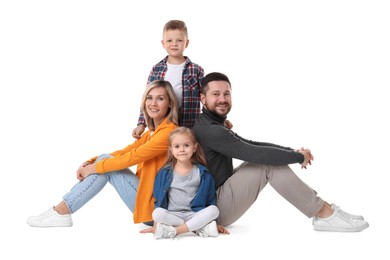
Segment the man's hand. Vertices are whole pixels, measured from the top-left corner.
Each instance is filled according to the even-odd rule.
[[[312,164],[312,160],[314,160],[314,157],[311,152],[310,149],[304,148],[302,147],[298,150],[295,151],[302,153],[304,156],[304,160],[301,164],[301,168],[303,169],[307,169],[307,165],[311,165]]]

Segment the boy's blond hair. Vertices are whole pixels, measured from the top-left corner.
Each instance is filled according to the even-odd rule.
[[[164,33],[169,30],[179,30],[185,33],[186,38],[188,38],[188,33],[186,23],[180,20],[171,20],[167,22],[164,27],[163,32]]]

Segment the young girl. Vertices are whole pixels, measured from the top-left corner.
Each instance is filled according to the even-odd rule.
[[[202,237],[214,237],[218,236],[218,229],[215,220],[219,216],[219,211],[215,204],[215,186],[214,181],[211,175],[205,167],[206,163],[203,150],[197,142],[194,134],[189,128],[183,127],[179,127],[171,132],[168,143],[169,147],[168,151],[167,162],[159,171],[155,181],[153,195],[155,199],[155,208],[152,214],[153,219],[155,222],[154,239],[167,238],[173,238],[178,235],[188,232],[193,232]]]

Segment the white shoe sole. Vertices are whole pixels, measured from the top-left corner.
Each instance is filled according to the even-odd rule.
[[[55,227],[70,227],[74,224],[71,223],[70,224],[68,223],[51,223],[50,225],[40,224],[30,223],[28,222],[26,223],[32,227],[48,228]]]
[[[314,230],[319,231],[337,232],[359,232],[369,227],[369,225],[368,223],[364,223],[366,224],[358,227],[352,228],[335,227],[327,226],[315,226],[314,224]]]

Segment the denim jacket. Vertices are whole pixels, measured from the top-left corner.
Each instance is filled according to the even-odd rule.
[[[196,164],[200,171],[200,184],[197,192],[194,198],[191,203],[191,209],[196,212],[210,205],[215,205],[216,201],[216,193],[214,181],[211,174],[209,172],[206,167],[200,164]],[[160,169],[155,179],[153,195],[155,200],[155,208],[159,207],[167,209],[168,207],[168,192],[173,179],[173,166],[168,166]]]

